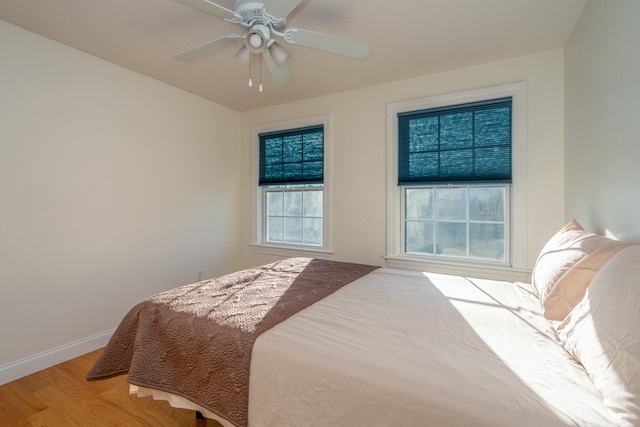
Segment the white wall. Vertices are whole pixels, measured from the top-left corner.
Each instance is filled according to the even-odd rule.
[[[598,1],[591,0],[586,6],[567,44],[565,51],[565,79],[566,83],[565,114],[566,222],[575,217],[586,229],[601,233],[608,232],[621,239],[640,241],[640,113],[640,48],[637,44],[640,40],[640,2],[635,0]]]
[[[236,195],[235,178],[241,114],[0,21],[0,366],[112,329],[133,304],[154,293],[197,280],[200,269],[204,278],[231,271],[235,247]]]
[[[271,258],[252,253],[249,247],[251,240],[251,187],[256,184],[251,181],[251,126],[327,113],[332,114],[333,132],[332,160],[333,180],[333,219],[334,259],[384,265],[386,229],[386,104],[395,102],[525,80],[528,85],[528,267],[532,268],[535,258],[547,238],[564,224],[563,165],[563,56],[562,49],[546,52],[403,81],[246,112],[242,114],[242,175],[241,225],[238,231],[241,244],[240,267],[267,262]]]

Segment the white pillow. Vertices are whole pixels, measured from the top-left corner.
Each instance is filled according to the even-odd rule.
[[[584,248],[587,254],[567,270],[555,283],[542,302],[543,314],[549,320],[561,322],[584,297],[587,289],[593,278],[603,266],[617,253],[629,245],[631,243],[613,240],[601,236],[597,236],[589,239],[589,245],[593,250]]]
[[[556,233],[545,245],[541,251],[538,257],[532,272],[532,284],[543,302],[551,289],[562,275],[577,262],[587,254],[581,247],[581,242],[590,237],[592,235],[585,231],[577,221],[573,220]]]
[[[629,246],[629,243],[614,240],[585,231],[577,221],[573,220],[554,235],[545,245],[539,255],[532,273],[532,282],[539,295],[543,313],[547,319],[555,321],[562,321],[583,297],[586,289],[597,271],[613,256],[623,248]]]
[[[578,303],[558,329],[558,335],[564,347],[575,359],[581,363],[602,395],[605,404],[609,409],[614,420],[621,426],[640,426],[640,245],[634,245],[621,250],[606,263],[595,276],[588,287],[584,298]]]

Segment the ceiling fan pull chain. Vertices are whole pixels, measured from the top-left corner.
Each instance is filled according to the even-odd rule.
[[[251,87],[253,86],[252,77],[252,58],[253,54],[250,53],[249,56],[249,77],[248,86]]]
[[[260,79],[259,86],[259,92],[263,93],[262,76],[262,55],[260,56],[259,65],[259,81]]]

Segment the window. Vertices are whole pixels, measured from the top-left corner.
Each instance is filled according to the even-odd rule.
[[[499,99],[402,113],[398,113],[398,184],[402,189],[404,253],[463,259],[491,261],[502,263],[509,261],[505,251],[505,237],[508,224],[505,212],[505,194],[511,181],[511,98]],[[471,183],[464,187],[460,183]],[[493,185],[485,186],[486,181]]]
[[[460,274],[460,265],[475,273],[484,269],[520,269],[525,263],[526,210],[524,202],[526,185],[526,154],[524,126],[525,85],[517,84],[388,105],[388,215],[389,219],[387,259],[390,266],[435,270]]]
[[[327,252],[330,247],[330,239],[328,215],[329,209],[329,164],[326,160],[329,152],[329,121],[327,116],[256,127],[253,131],[256,144],[256,168],[257,178],[256,201],[256,226],[254,232],[254,250],[263,253],[290,256],[296,256],[302,251]]]

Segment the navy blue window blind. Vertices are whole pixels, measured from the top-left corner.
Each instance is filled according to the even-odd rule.
[[[505,98],[403,113],[398,114],[398,185],[495,182],[511,183],[512,153],[512,98]]]
[[[259,134],[260,158],[259,185],[309,184],[316,183],[323,183],[324,165],[324,140],[323,125]]]

